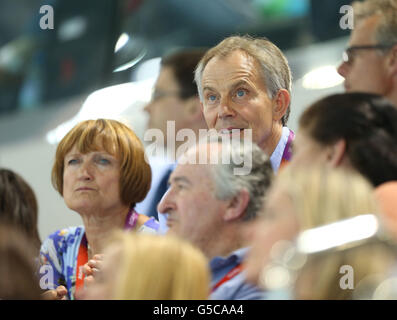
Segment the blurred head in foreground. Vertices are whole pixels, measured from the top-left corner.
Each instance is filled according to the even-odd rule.
[[[263,282],[266,277],[266,267],[273,259],[290,246],[289,242],[294,241],[301,232],[343,220],[357,217],[363,215],[372,214],[376,215],[379,211],[373,193],[373,189],[369,182],[360,175],[352,172],[335,169],[332,170],[324,167],[302,168],[287,167],[277,176],[266,200],[265,207],[262,213],[262,217],[255,223],[251,237],[252,249],[246,262],[247,276],[252,282],[259,283],[264,286]],[[329,235],[321,234],[312,244],[319,244],[323,241],[330,242],[341,239],[340,233],[336,232]],[[358,222],[350,225],[350,231],[353,235],[362,226]],[[268,290],[272,285],[265,284]],[[368,262],[363,268],[371,266]],[[335,276],[342,276],[338,272]]]
[[[100,277],[88,290],[86,298],[91,299],[143,300],[200,300],[207,299],[209,292],[209,283],[210,279],[207,260],[201,252],[190,244],[178,238],[171,236],[160,236],[145,234],[136,234],[119,232],[114,235],[104,253],[104,259]]]
[[[0,222],[12,225],[19,229],[28,236],[38,253],[41,243],[37,226],[38,222],[38,209],[37,200],[34,192],[27,182],[23,178],[13,171],[6,169],[0,169]]]
[[[32,244],[31,239],[19,229],[12,225],[0,224],[0,300],[32,300],[40,299],[40,295],[39,280],[36,276],[36,272],[37,266],[35,265],[36,249]]]

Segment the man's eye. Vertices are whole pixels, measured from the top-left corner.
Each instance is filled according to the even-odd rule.
[[[178,190],[184,189],[184,186],[181,184],[178,183],[174,185],[174,187],[177,191]]]
[[[246,90],[242,89],[240,89],[236,91],[236,96],[238,97],[242,97],[246,95]]]
[[[216,100],[216,95],[211,94],[210,96],[209,94],[207,99],[211,102],[217,101]]]

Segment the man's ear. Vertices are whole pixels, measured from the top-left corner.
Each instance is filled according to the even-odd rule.
[[[229,202],[227,209],[223,216],[224,221],[231,221],[236,220],[243,216],[247,208],[250,198],[248,191],[244,189],[243,189],[239,191],[237,195],[232,198]]]
[[[335,168],[339,166],[342,162],[344,158],[346,150],[346,142],[344,139],[340,139],[335,143],[331,146],[329,147],[328,152],[327,159],[331,167]]]
[[[387,62],[387,66],[390,71],[390,73],[392,76],[396,76],[397,74],[397,45],[395,45],[391,48]]]
[[[288,107],[290,103],[290,96],[289,92],[285,89],[280,89],[277,93],[275,97],[273,99],[273,119],[277,121],[280,121],[287,111]]]

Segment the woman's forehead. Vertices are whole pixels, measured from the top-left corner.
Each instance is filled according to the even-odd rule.
[[[82,143],[76,142],[65,155],[66,156],[72,154],[87,154],[93,152],[100,152],[107,153],[115,157],[119,156],[118,155],[116,151],[116,147],[114,144],[108,143],[104,143],[99,141],[95,141],[91,144],[87,143]]]

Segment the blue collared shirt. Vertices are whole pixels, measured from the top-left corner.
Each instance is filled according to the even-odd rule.
[[[244,272],[242,272],[222,284],[211,294],[210,299],[215,300],[258,300],[263,299],[264,294],[262,290],[259,288],[246,282]],[[227,273],[239,264],[241,264],[249,248],[242,248],[233,252],[227,257],[214,257],[210,262],[210,267],[212,275],[211,287],[214,287],[221,279],[225,277]]]

